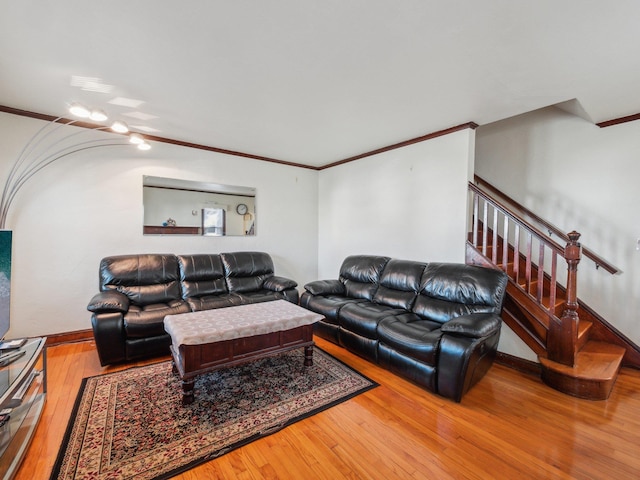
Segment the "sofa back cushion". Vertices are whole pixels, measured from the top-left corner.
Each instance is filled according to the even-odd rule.
[[[340,270],[339,279],[345,286],[345,294],[347,297],[372,300],[378,287],[380,276],[385,266],[389,260],[390,257],[363,255],[349,256],[344,260]]]
[[[506,289],[507,277],[505,273],[499,270],[464,264],[444,263],[429,263],[426,267],[423,274],[419,294],[413,307],[413,312],[424,318],[442,323],[461,315],[473,313],[500,313]]]
[[[411,309],[413,305],[420,288],[422,276],[426,265],[425,263],[405,260],[390,259],[381,274],[379,282],[379,286],[374,296],[373,301],[377,303],[407,310]]]
[[[178,255],[178,260],[180,279],[182,287],[182,294],[184,299],[213,295],[225,294],[228,292],[226,282],[224,268],[220,256],[216,254],[196,254],[192,255]]]
[[[266,279],[274,275],[274,264],[269,254],[262,252],[236,252],[234,253],[221,253],[220,257],[224,268],[228,290],[231,292],[248,292],[261,290]]]
[[[181,300],[181,290],[179,280],[178,264],[177,259],[174,255],[166,254],[140,254],[133,255],[110,256],[101,260],[99,269],[100,283],[100,291],[115,290],[127,296],[132,304],[139,305],[146,305],[162,303],[169,303],[175,300]]]

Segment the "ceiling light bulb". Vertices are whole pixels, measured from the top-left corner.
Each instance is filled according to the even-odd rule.
[[[78,103],[74,103],[70,105],[69,110],[71,114],[80,118],[86,118],[90,117],[91,113],[91,111],[83,105],[82,105]]]
[[[107,119],[108,118],[105,112],[101,110],[92,110],[90,113],[90,119],[96,121],[103,121]]]
[[[147,150],[151,149],[151,145],[148,143],[144,141],[143,142],[143,143],[138,144],[137,147],[140,150]]]
[[[138,145],[144,143],[144,139],[140,134],[134,133],[130,135],[129,139],[130,143]]]
[[[126,133],[130,130],[129,129],[126,123],[121,121],[114,121],[110,128],[111,128],[112,131],[119,133]]]

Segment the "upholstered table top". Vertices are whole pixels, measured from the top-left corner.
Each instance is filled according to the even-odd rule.
[[[285,300],[272,301],[186,313],[175,315],[169,315],[164,318],[164,328],[171,337],[174,346],[185,345],[197,345],[287,330],[301,326],[315,323],[324,317]]]

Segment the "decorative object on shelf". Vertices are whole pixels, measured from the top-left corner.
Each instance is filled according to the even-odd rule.
[[[123,135],[129,132],[127,125],[120,121],[114,121],[109,126],[82,122],[78,119],[87,119],[96,122],[105,122],[108,118],[103,110],[90,109],[78,103],[72,103],[69,107],[69,112],[78,118],[74,120],[61,117],[52,120],[35,133],[24,147],[14,162],[9,172],[0,201],[0,229],[4,229],[9,209],[17,193],[26,182],[45,167],[60,159],[79,152],[96,148],[134,144],[141,150],[147,150],[152,147],[140,134],[131,133],[129,142],[123,140],[122,137],[94,138],[82,141],[81,137],[89,132],[110,130],[115,133]],[[64,127],[74,125],[86,128],[84,130],[67,133]]]
[[[176,225],[176,221],[172,218],[168,218],[164,223],[163,221],[163,226],[167,227],[175,227]]]

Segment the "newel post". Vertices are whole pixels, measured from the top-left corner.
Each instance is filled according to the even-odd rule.
[[[564,255],[567,265],[566,300],[561,318],[551,318],[547,341],[547,351],[549,359],[566,365],[573,366],[577,355],[578,325],[579,318],[577,311],[578,307],[577,298],[577,268],[581,258],[581,246],[578,241],[580,233],[573,231],[568,234],[569,240],[565,248]]]

